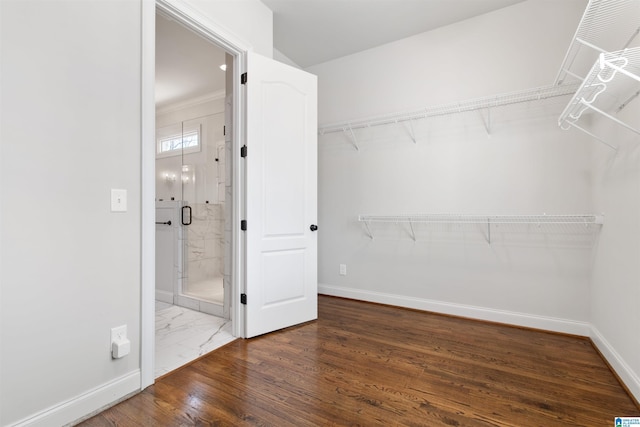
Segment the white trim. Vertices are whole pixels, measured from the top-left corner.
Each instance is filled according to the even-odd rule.
[[[170,304],[174,304],[174,293],[172,292],[160,290],[156,289],[155,294],[155,300],[158,301],[164,302]]]
[[[319,294],[348,298],[433,312],[532,328],[589,337],[593,343],[636,400],[640,401],[640,377],[625,361],[622,357],[595,327],[588,322],[584,322],[491,309],[479,307],[424,299],[357,289],[348,288],[326,284],[318,284],[318,290]]]
[[[611,367],[626,386],[630,393],[634,396],[637,401],[640,401],[640,376],[631,368],[597,329],[595,326],[591,325],[591,330],[590,337],[593,343],[607,361]]]
[[[238,76],[246,70],[246,53],[251,47],[182,0],[142,0],[142,82],[141,117],[142,139],[141,143],[142,169],[142,219],[141,312],[141,390],[154,383],[155,323],[155,148],[155,15],[157,11],[188,27],[234,56],[233,111],[234,120],[233,129],[234,142],[232,163],[233,171],[233,187],[232,244],[234,249],[232,264],[232,331],[234,336],[244,337],[243,311],[240,302],[241,284],[243,279],[244,247],[239,234],[239,220],[241,201],[244,196],[244,180],[240,174],[240,160],[239,151],[244,141],[245,133],[243,128],[245,123],[244,105]]]
[[[240,75],[247,71],[247,54],[248,50],[244,50],[234,57],[234,75],[232,103],[233,107],[232,182],[232,216],[231,220],[232,240],[232,299],[231,303],[232,321],[232,332],[235,337],[245,338],[245,305],[241,304],[241,294],[245,292],[246,262],[246,241],[244,232],[240,231],[240,224],[241,218],[246,218],[246,181],[245,162],[241,160],[241,148],[246,142],[246,97],[244,85],[240,84]]]
[[[555,318],[480,307],[425,299],[342,287],[325,284],[318,284],[318,292],[321,294],[354,299],[427,311],[501,323],[556,332],[588,337],[590,333],[590,326],[588,322],[583,322],[566,319]]]
[[[213,92],[203,95],[186,100],[170,104],[156,109],[156,114],[161,115],[170,113],[181,110],[198,106],[205,103],[223,99],[225,98],[225,89]]]
[[[140,370],[135,371],[115,379],[75,397],[46,409],[19,421],[11,425],[13,427],[38,427],[61,426],[76,422],[89,417],[121,401],[123,398],[139,391],[140,379]]]
[[[219,23],[214,21],[203,13],[195,8],[190,4],[183,0],[156,0],[156,4],[158,12],[171,19],[187,27],[208,39],[229,53],[235,56],[254,49],[246,43]],[[237,74],[241,70],[235,70]]]
[[[141,290],[140,335],[140,390],[154,383],[155,343],[155,214],[155,164],[156,160],[155,127],[155,22],[156,8],[154,0],[142,0],[141,35],[141,225]]]

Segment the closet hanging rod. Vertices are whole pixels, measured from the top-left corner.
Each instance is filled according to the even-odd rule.
[[[460,113],[533,101],[537,101],[560,96],[572,95],[580,85],[575,83],[558,86],[547,86],[479,98],[447,104],[432,106],[416,110],[395,113],[363,119],[352,120],[323,125],[319,126],[319,135],[338,132],[352,132],[357,129],[398,123],[431,117]]]

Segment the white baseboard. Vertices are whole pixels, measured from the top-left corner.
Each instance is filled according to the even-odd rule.
[[[640,377],[624,360],[608,342],[596,328],[592,324],[590,338],[594,344],[630,392],[636,400],[640,402]]]
[[[174,302],[174,296],[173,292],[164,291],[155,289],[155,300],[171,304],[175,303]]]
[[[101,410],[112,405],[127,396],[140,390],[140,370],[136,371],[108,382],[87,392],[28,417],[11,425],[14,427],[39,427],[62,426],[71,424],[87,417],[87,414],[96,414]]]
[[[354,299],[415,309],[482,320],[544,330],[588,337],[591,329],[589,323],[564,319],[533,315],[460,304],[437,301],[365,290],[361,290],[323,284],[318,284],[318,292],[321,294]]]

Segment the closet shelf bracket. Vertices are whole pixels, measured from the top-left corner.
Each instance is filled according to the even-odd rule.
[[[609,143],[598,136],[587,130],[576,124],[572,122],[566,122],[566,124],[579,130],[595,139],[604,145],[608,147],[617,152],[618,148],[615,146]],[[565,130],[569,129],[563,127],[564,131]]]
[[[618,119],[598,108],[588,103],[583,99],[581,99],[581,104],[582,104],[596,112],[597,112],[613,121],[626,128],[640,135],[640,130],[638,130]]]
[[[369,222],[366,220],[359,219],[360,221],[364,222],[365,227],[367,231],[368,236],[373,240],[374,238],[374,236],[370,229]]]
[[[638,90],[627,99],[617,108],[616,113],[618,113],[624,109],[629,103],[639,96],[640,96],[640,90]]]
[[[640,27],[637,19],[625,19],[626,17],[637,16],[640,12],[640,3],[636,0],[589,0],[571,43],[566,53],[555,80],[555,85],[562,85],[569,76],[580,80],[584,79],[578,74],[585,74],[588,70],[582,67],[593,62],[600,53],[628,48],[640,32]],[[610,27],[615,24],[616,32],[612,34]]]
[[[617,148],[577,124],[583,114],[588,110],[594,111],[629,130],[640,135],[640,131],[605,111],[620,111],[640,93],[640,47],[636,47],[619,51],[601,53],[582,83],[559,118],[558,123],[561,128],[566,130],[572,127],[578,129],[616,151]],[[620,99],[626,99],[620,104],[614,104]],[[603,96],[606,92],[607,96]]]
[[[411,117],[408,121],[409,123],[409,127],[408,129],[409,135],[414,144],[417,144],[416,135],[415,137],[415,132],[413,124],[413,120]],[[402,122],[398,122],[399,124]]]
[[[487,132],[487,136],[490,137],[491,135],[491,108],[489,107],[487,107],[487,117],[485,122],[484,117],[482,117],[486,132]]]
[[[350,137],[350,139],[356,150],[359,151],[358,141],[356,136],[351,125],[352,124],[348,124],[348,129]],[[346,128],[345,131],[347,130]]]

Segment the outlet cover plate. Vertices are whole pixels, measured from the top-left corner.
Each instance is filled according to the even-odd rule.
[[[121,326],[112,328],[111,331],[111,344],[112,344],[116,341],[121,341],[127,337],[127,325],[123,325]]]

